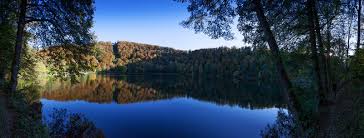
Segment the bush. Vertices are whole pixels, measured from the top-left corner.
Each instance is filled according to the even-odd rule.
[[[48,133],[46,127],[42,122],[41,115],[41,103],[37,102],[33,99],[38,99],[40,98],[36,98],[39,93],[39,92],[35,86],[29,86],[28,88],[20,90],[14,93],[10,96],[10,104],[14,110],[16,114],[17,118],[16,118],[13,131],[14,137],[48,137]]]
[[[358,78],[364,78],[364,49],[359,49],[355,54],[351,61],[351,68],[353,75],[357,77]]]
[[[115,70],[120,73],[123,74],[125,74],[127,70],[128,69],[124,66],[118,66],[114,68],[116,69]]]
[[[47,125],[49,129],[49,133],[51,137],[82,137],[95,138],[99,138],[104,137],[103,132],[99,129],[97,129],[93,122],[87,119],[87,118],[80,114],[69,114],[66,109],[54,109],[50,116],[50,121],[49,119]]]
[[[104,137],[102,131],[96,128],[93,122],[90,121],[82,115],[78,114],[67,114],[66,110],[55,110],[51,115],[51,120],[49,123],[45,123],[42,119],[42,115],[41,110],[42,106],[38,99],[40,99],[39,86],[34,84],[30,84],[32,85],[25,86],[16,92],[11,94],[10,99],[10,105],[14,110],[17,117],[14,124],[14,128],[12,131],[14,137],[79,137],[89,137],[93,138]],[[5,116],[3,107],[0,105],[0,127],[3,128],[6,120],[4,120]],[[3,132],[0,131],[0,136],[3,136]]]
[[[127,72],[127,67],[123,66],[118,66],[108,69],[104,69],[98,72],[98,73],[103,74],[111,74],[109,73],[114,74],[126,74]]]

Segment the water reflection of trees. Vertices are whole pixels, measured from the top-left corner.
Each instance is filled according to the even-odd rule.
[[[80,83],[73,85],[70,84],[66,82],[55,82],[52,84],[53,88],[51,88],[42,93],[43,98],[58,100],[62,101],[77,100],[83,100],[91,102],[104,103],[108,103],[112,101],[113,79],[107,78],[99,78],[95,80],[89,80],[83,81]]]
[[[272,82],[264,82],[266,83],[258,82],[235,82],[229,79],[218,79],[220,80],[212,79],[189,79],[181,77],[172,76],[168,77],[162,76],[143,76],[141,77],[128,77],[127,81],[131,83],[146,87],[150,87],[156,89],[164,94],[176,96],[185,96],[216,103],[224,105],[236,105],[241,107],[250,108],[261,108],[280,107],[284,107],[285,105],[282,92],[280,88]]]
[[[84,100],[89,102],[106,103],[116,102],[117,103],[130,103],[155,100],[164,99],[175,97],[190,97],[200,100],[212,102],[223,105],[230,105],[251,108],[258,108],[281,107],[285,106],[281,90],[272,83],[243,82],[235,83],[231,80],[202,80],[188,79],[181,77],[172,76],[168,77],[152,76],[138,76],[122,78],[97,76],[96,78],[90,79],[86,79],[77,84],[73,85],[60,82],[54,84],[43,93],[44,98],[63,101]]]
[[[129,103],[154,100],[165,98],[167,98],[168,97],[159,93],[155,89],[146,87],[139,86],[134,84],[125,82],[125,81],[120,80],[118,81],[114,81],[117,83],[114,83],[115,89],[113,93],[115,101],[118,103]]]
[[[42,97],[48,99],[63,101],[84,100],[84,101],[100,103],[109,103],[113,102],[122,103],[130,103],[142,101],[155,100],[160,98],[155,89],[142,87],[119,80],[114,79],[109,77],[98,77],[93,80],[85,80],[73,85],[69,84],[53,84],[59,87],[51,88],[43,92]],[[65,83],[63,82],[56,82],[59,83]]]

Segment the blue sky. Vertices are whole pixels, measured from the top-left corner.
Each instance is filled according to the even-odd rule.
[[[192,29],[183,28],[180,24],[180,22],[187,18],[189,14],[186,9],[187,5],[185,4],[178,3],[172,0],[96,0],[95,24],[93,30],[96,34],[98,41],[110,41],[114,42],[119,40],[124,41],[130,41],[151,44],[176,48],[176,49],[191,50],[203,48],[210,48],[222,46],[227,46],[229,47],[234,46],[241,47],[243,44],[240,35],[236,32],[236,40],[227,41],[222,39],[216,40],[211,39],[204,34],[196,34]]]

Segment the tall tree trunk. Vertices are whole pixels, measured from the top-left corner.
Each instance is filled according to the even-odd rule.
[[[348,72],[349,68],[349,55],[350,45],[351,31],[352,24],[353,16],[351,16],[349,24],[348,35],[347,41],[346,56],[346,69]]]
[[[315,11],[314,13],[315,5],[315,0],[308,0],[306,4],[307,8],[307,14],[309,30],[309,39],[311,47],[312,54],[312,58],[314,65],[314,69],[316,74],[317,82],[319,88],[318,91],[317,96],[321,102],[324,96],[325,96],[323,92],[324,90],[322,78],[322,75],[321,66],[317,51],[317,46],[316,42],[317,36],[315,35],[321,35],[317,33],[316,34],[315,21]],[[318,105],[319,111],[319,118],[317,118],[317,123],[319,124],[317,136],[322,134],[323,129],[324,130],[322,126],[321,128],[322,121],[320,120],[322,115],[325,115],[321,113],[322,108],[321,104]]]
[[[2,85],[2,84],[5,80],[5,73],[4,69],[0,68],[0,85]]]
[[[327,83],[328,91],[329,94],[334,94],[332,93],[333,89],[333,84],[334,80],[337,80],[333,78],[335,76],[332,76],[331,66],[330,62],[331,64],[331,54],[330,56],[331,50],[331,33],[330,31],[331,27],[331,23],[333,22],[329,21],[328,21],[326,33],[327,37],[327,45],[326,58],[327,58],[326,62],[327,66],[327,70],[326,74],[328,79]],[[334,99],[329,99],[329,100],[333,100]],[[330,98],[330,96],[328,97]],[[331,98],[333,98],[332,96]]]
[[[265,38],[268,43],[270,49],[272,54],[274,57],[275,63],[278,70],[281,78],[286,88],[290,89],[292,88],[292,84],[284,67],[282,59],[279,52],[279,48],[274,36],[271,30],[270,25],[267,20],[264,14],[262,6],[260,2],[260,0],[253,0],[255,5],[255,10],[257,14],[258,20],[259,18],[259,23],[262,28],[263,29]]]
[[[313,0],[309,0],[311,1],[308,1],[306,7],[307,5],[308,17],[309,35],[310,46],[312,54],[312,59],[316,76],[318,88],[319,94],[318,93],[320,99],[321,99],[322,93],[324,88],[323,87],[322,82],[321,69],[319,60],[317,51],[316,38],[315,27],[314,14],[314,10],[313,12],[314,4],[313,6],[314,1]]]
[[[274,58],[274,60],[277,70],[278,68],[279,75],[284,85],[287,90],[286,96],[289,103],[288,105],[293,107],[291,108],[294,109],[300,108],[300,107],[297,102],[297,100],[293,92],[293,86],[284,67],[283,61],[279,51],[279,48],[274,35],[267,20],[262,7],[260,0],[253,0],[254,4],[255,4],[255,8],[254,8],[258,18],[259,22],[259,24],[263,30],[265,38],[268,43],[271,52]]]
[[[319,60],[323,66],[322,67],[322,72],[321,72],[323,77],[321,82],[323,89],[323,91],[320,91],[320,101],[321,103],[325,103],[328,101],[327,97],[329,90],[327,83],[328,85],[329,76],[327,76],[327,59],[325,56],[325,49],[323,44],[322,35],[321,37],[320,23],[317,10],[316,7],[316,1],[314,0],[310,0],[312,1],[312,5],[313,15],[315,23],[315,28],[318,45],[319,51],[319,56],[321,60]]]
[[[299,112],[301,107],[297,100],[293,90],[293,86],[284,67],[284,66],[281,55],[280,56],[279,48],[274,35],[271,30],[270,25],[264,13],[264,11],[260,0],[253,0],[254,5],[255,5],[254,9],[257,15],[259,22],[260,27],[263,29],[265,38],[268,43],[271,52],[274,58],[274,60],[276,67],[277,68],[281,79],[286,88],[285,97],[287,99],[288,105],[289,110],[290,110],[295,118],[298,122],[298,129],[297,127],[298,133],[297,131],[298,135],[299,136],[303,135],[303,131],[301,126],[299,122]]]
[[[358,7],[359,5],[358,12],[358,24],[357,39],[357,45],[356,50],[358,51],[360,47],[360,42],[361,32],[360,28],[361,30],[361,11],[362,5],[361,4],[361,0],[358,0]]]
[[[20,61],[22,50],[24,34],[25,23],[26,24],[25,20],[27,5],[27,0],[21,0],[20,5],[20,10],[18,15],[18,19],[17,30],[15,47],[13,61],[12,60],[11,78],[11,92],[15,92],[17,87],[18,81],[18,74],[20,65]]]

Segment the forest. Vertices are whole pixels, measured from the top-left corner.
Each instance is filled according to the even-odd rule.
[[[97,72],[101,73],[132,74],[148,74],[163,73],[199,76],[216,77],[235,77],[241,79],[245,76],[245,79],[252,79],[261,77],[272,78],[273,74],[269,74],[270,70],[274,70],[271,63],[264,58],[269,58],[268,49],[256,49],[252,50],[248,47],[242,48],[230,48],[224,47],[209,49],[204,49],[185,51],[164,47],[128,42],[118,42],[112,45],[110,43],[100,42],[96,44],[96,52],[95,57],[97,60]]]
[[[294,126],[290,131],[281,131],[288,126],[281,126],[286,120],[281,120],[264,131],[264,137],[363,137],[364,127],[364,60],[362,4],[361,0],[209,0],[173,0],[179,3],[188,5],[187,10],[189,14],[186,20],[182,21],[181,25],[198,33],[202,33],[213,39],[233,39],[235,35],[243,35],[242,47],[223,47],[185,51],[167,47],[125,41],[111,42],[98,41],[91,30],[94,18],[95,0],[73,0],[67,1],[49,0],[0,0],[0,94],[0,103],[7,103],[0,106],[0,127],[5,128],[0,135],[17,137],[36,136],[42,137],[46,135],[51,137],[64,136],[75,137],[87,135],[94,136],[101,135],[95,126],[85,118],[75,115],[66,117],[76,118],[67,129],[58,130],[59,124],[42,124],[39,114],[41,106],[39,99],[39,84],[49,79],[71,79],[73,83],[78,83],[84,74],[93,73],[104,75],[130,75],[173,74],[198,79],[209,79],[230,78],[236,81],[245,81],[265,83],[276,82],[284,89],[283,95],[288,109]],[[146,97],[130,97],[120,94],[119,102],[122,103],[145,98],[154,100],[164,96],[153,94],[157,91],[163,91],[163,88],[157,89],[140,88],[145,92]],[[95,100],[89,92],[96,88],[84,88],[81,84],[80,90],[89,89],[72,96],[86,97],[90,101]],[[136,86],[122,83],[120,88],[133,90]],[[101,102],[109,102],[113,97],[105,92],[104,98]],[[103,91],[112,92],[112,84],[107,84]],[[58,96],[72,99],[65,93],[55,91]],[[239,34],[234,34],[231,29],[238,28]],[[79,131],[71,131],[75,127],[81,127]],[[14,120],[10,119],[15,113],[18,118]],[[15,122],[13,126],[9,126],[9,120]],[[72,126],[72,124],[80,124],[85,126]],[[71,87],[64,91],[72,91]],[[6,113],[10,108],[12,113]],[[65,114],[63,110],[58,114]]]
[[[171,48],[131,42],[121,41],[113,44],[110,42],[97,42],[89,49],[87,54],[74,54],[86,50],[78,47],[65,48],[62,46],[55,46],[37,51],[30,48],[26,53],[34,56],[33,61],[28,61],[33,63],[32,68],[42,68],[35,71],[40,75],[57,77],[62,78],[66,78],[70,76],[79,76],[81,73],[92,72],[103,74],[175,74],[201,77],[220,78],[229,77],[243,80],[256,79],[264,79],[275,78],[273,64],[268,60],[270,57],[268,49],[262,48],[253,49],[249,47],[237,48],[220,47],[216,48],[184,51]],[[71,66],[74,64],[80,64],[77,66]],[[290,56],[288,52],[286,56]]]

